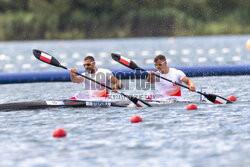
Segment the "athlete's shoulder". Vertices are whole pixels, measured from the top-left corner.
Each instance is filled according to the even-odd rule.
[[[181,70],[174,68],[172,68],[172,73],[179,76],[181,79],[187,75]]]
[[[111,70],[103,68],[98,68],[98,72],[113,73],[111,71]]]
[[[180,71],[178,69],[171,67],[170,66],[169,70],[174,71]]]
[[[170,68],[171,71],[175,72],[179,72],[183,73],[183,71],[175,68]]]
[[[102,73],[108,76],[113,76],[113,74],[111,70],[102,68],[98,68],[98,73]]]

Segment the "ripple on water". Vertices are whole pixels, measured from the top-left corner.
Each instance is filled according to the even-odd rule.
[[[239,99],[233,104],[225,105],[203,104],[197,103],[198,110],[192,111],[186,111],[186,104],[171,104],[163,107],[147,108],[67,108],[10,112],[0,113],[0,149],[0,166],[163,166],[248,166],[250,162],[249,158],[250,152],[250,114],[249,110],[250,102],[249,86],[250,76],[215,76],[211,77],[196,77],[192,78],[198,90],[202,87],[207,87],[219,95],[226,97],[233,94]],[[81,85],[70,83],[37,83],[0,85],[0,103],[23,101],[57,99],[71,97],[82,89]],[[67,131],[67,138],[57,139],[52,137],[53,130],[60,127]],[[153,48],[165,52],[163,48],[156,48],[160,46],[165,47],[164,38],[152,45],[147,42],[143,47]],[[170,57],[172,61],[170,65],[178,65],[178,54],[183,48],[178,49],[178,45],[174,44],[172,48],[166,48],[177,51],[175,56]],[[200,98],[199,94],[184,90],[187,99],[196,101]],[[56,45],[63,49],[57,41],[54,46],[50,43],[42,42],[36,46],[42,46],[52,51]],[[130,124],[130,118],[135,115],[141,115],[143,122],[135,124]],[[125,50],[131,50],[136,54],[144,50],[139,47],[134,51],[134,45],[128,45],[124,44]],[[130,90],[123,91],[129,94],[145,92],[137,90],[132,85]],[[214,48],[219,51],[216,44],[205,44],[203,50],[208,51],[207,47]],[[73,48],[82,50],[83,43],[71,43]],[[113,50],[121,50],[111,43],[106,44]],[[189,42],[183,40],[182,46],[192,46]],[[91,47],[87,41],[86,50],[90,47],[88,52],[92,52]],[[225,62],[231,61],[229,55]],[[29,44],[28,51],[34,46]],[[37,70],[43,70],[38,64]],[[194,39],[200,41],[203,37]],[[72,48],[66,42],[67,48]],[[227,45],[222,48],[232,48]],[[21,56],[26,54],[20,51]],[[211,59],[207,59],[208,64]],[[141,43],[140,39],[137,43]]]

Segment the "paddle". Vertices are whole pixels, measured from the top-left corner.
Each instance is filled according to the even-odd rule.
[[[62,68],[71,71],[68,68],[60,64],[59,61],[52,56],[45,52],[38,50],[34,49],[33,52],[34,56],[39,60],[46,63],[57,67],[61,67]],[[141,107],[146,106],[151,107],[151,105],[144,101],[135,97],[130,96],[125,94],[121,92],[116,92],[124,96],[134,103],[136,106]],[[107,88],[108,89],[112,90],[112,88],[97,81],[93,79],[76,72],[77,75],[79,75],[100,85]]]
[[[139,70],[144,71],[148,73],[146,70],[139,67],[131,60],[120,55],[121,54],[112,53],[111,55],[113,59],[121,64],[130,68],[134,70]],[[232,103],[232,102],[228,100],[223,97],[213,94],[206,94],[199,91],[195,91],[195,92],[204,96],[210,101],[217,104],[221,104]],[[154,74],[158,77],[165,80],[177,85],[178,85],[187,89],[189,89],[189,87],[173,81],[156,74]]]

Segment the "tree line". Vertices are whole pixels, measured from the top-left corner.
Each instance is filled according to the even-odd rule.
[[[73,39],[96,38],[114,38],[133,37],[156,36],[172,36],[195,35],[237,34],[245,34],[250,33],[250,5],[249,0],[0,0],[0,40],[26,40],[49,39]]]

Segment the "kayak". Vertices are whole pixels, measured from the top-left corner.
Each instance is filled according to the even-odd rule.
[[[84,100],[68,99],[64,99],[62,100],[44,100],[38,101],[22,102],[18,102],[10,103],[0,104],[0,112],[4,112],[22,110],[45,109],[48,108],[53,108],[80,107],[84,108],[85,107],[111,107],[109,106],[118,107],[134,107],[134,104],[127,100]],[[177,101],[176,99],[172,100],[158,101],[160,100],[145,100],[145,101],[153,106],[165,105],[178,102],[181,103],[192,103],[189,101]]]
[[[1,112],[6,111],[21,110],[40,109],[50,108],[69,107],[107,107],[111,106],[120,107],[126,107],[128,106],[128,102],[127,101],[121,102],[123,101],[117,102],[118,101],[113,102],[105,101],[91,101],[73,100],[68,99],[66,100],[52,100],[36,101],[24,102],[20,102],[10,103],[0,104],[0,110]]]

